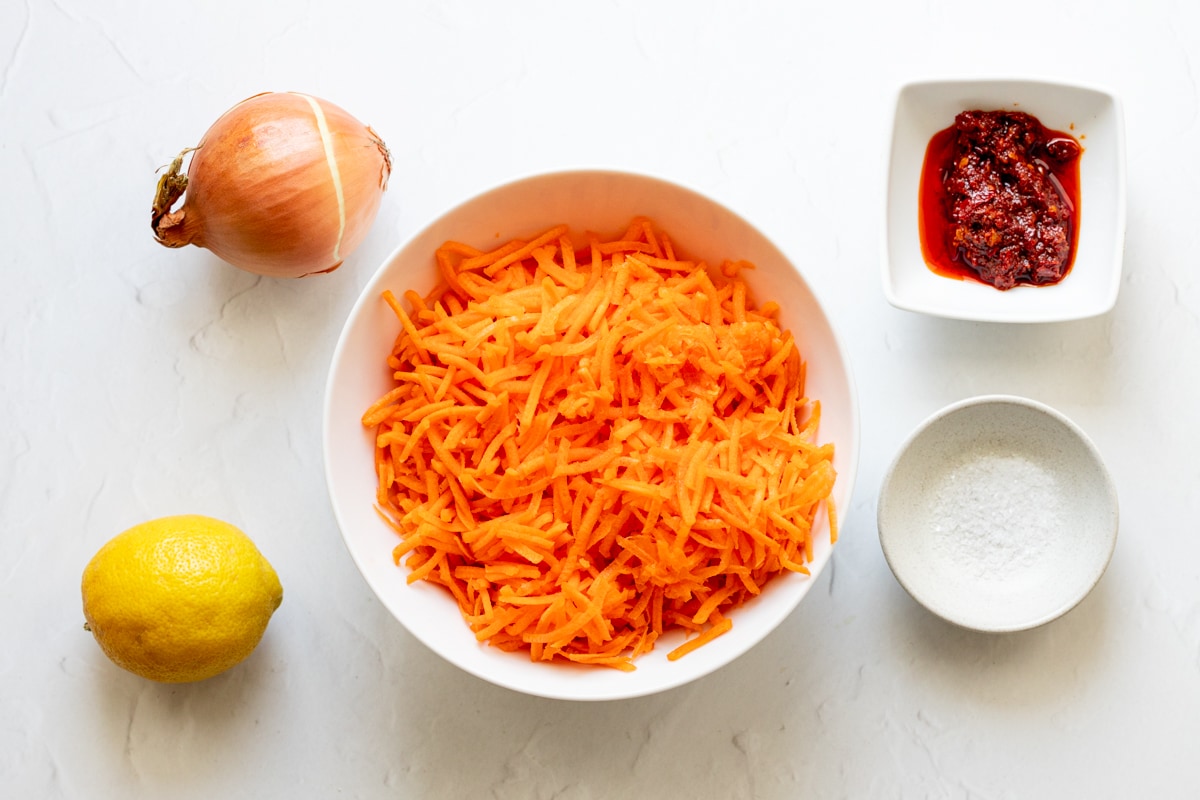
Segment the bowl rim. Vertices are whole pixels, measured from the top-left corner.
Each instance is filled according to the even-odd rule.
[[[889,568],[897,582],[916,603],[934,615],[959,627],[984,633],[1011,633],[1034,629],[1058,619],[1079,605],[1092,591],[1106,572],[1114,554],[1119,533],[1120,521],[1119,497],[1115,482],[1096,444],[1081,426],[1056,408],[1037,400],[1015,394],[985,394],[965,398],[946,405],[925,417],[902,442],[885,471],[878,497],[876,520],[880,546]],[[1062,605],[1018,623],[990,626],[967,623],[962,616],[928,605],[902,569],[898,568],[892,539],[886,531],[886,520],[891,502],[891,487],[900,466],[916,442],[924,437],[934,425],[963,411],[984,406],[1012,406],[1038,412],[1063,428],[1082,446],[1093,469],[1093,477],[1098,480],[1109,503],[1106,512],[1111,515],[1111,525],[1105,526],[1102,544],[1092,552],[1099,556],[1087,580],[1078,594]]]
[[[332,408],[337,391],[336,372],[346,353],[353,323],[363,314],[367,304],[377,300],[383,277],[405,253],[447,218],[483,198],[533,181],[552,180],[576,180],[593,176],[612,176],[661,184],[669,191],[689,194],[731,216],[779,254],[819,309],[844,383],[848,402],[842,411],[851,442],[837,442],[838,452],[845,455],[837,476],[845,494],[837,506],[840,529],[852,507],[861,450],[861,411],[852,367],[844,340],[829,311],[829,307],[795,258],[757,225],[731,205],[684,182],[644,171],[588,167],[533,171],[490,184],[432,214],[384,258],[361,289],[346,317],[330,358],[322,409],[322,451],[327,491],[343,543],[367,587],[400,625],[436,655],[462,670],[492,684],[529,695],[561,700],[594,701],[625,699],[654,694],[683,685],[727,667],[773,632],[797,608],[832,557],[832,544],[812,575],[805,577],[788,602],[779,605],[770,621],[711,666],[700,669],[680,669],[674,677],[647,685],[633,678],[620,690],[588,694],[556,691],[502,678],[451,657],[408,625],[378,593],[351,541],[335,484],[336,478],[330,453]]]
[[[883,151],[882,232],[879,248],[881,284],[886,301],[897,309],[946,319],[1005,324],[1034,324],[1077,321],[1103,315],[1115,308],[1123,278],[1125,241],[1127,234],[1127,152],[1124,108],[1120,96],[1105,84],[1082,81],[1052,79],[1041,76],[1018,74],[982,74],[976,76],[918,77],[902,81],[893,89],[884,128],[886,134]],[[1109,276],[1102,299],[1090,305],[1071,305],[1035,313],[1015,314],[962,307],[948,308],[941,304],[899,295],[895,282],[895,266],[892,262],[892,197],[895,190],[893,177],[897,129],[902,100],[906,94],[918,89],[961,88],[972,86],[986,89],[1005,86],[1022,87],[1100,95],[1112,108],[1112,133],[1114,157],[1114,219],[1111,227],[1114,238],[1112,252],[1103,256]]]

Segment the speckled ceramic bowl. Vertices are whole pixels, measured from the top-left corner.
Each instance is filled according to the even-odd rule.
[[[1096,585],[1112,557],[1118,529],[1118,503],[1115,487],[1094,444],[1078,426],[1050,407],[1024,398],[997,395],[973,398],[949,406],[927,419],[903,446],[883,481],[878,507],[878,529],[883,552],[898,581],[913,598],[943,619],[974,630],[998,632],[1028,629],[1056,619],[1079,603]]]
[[[792,332],[807,363],[807,392],[822,403],[820,439],[836,443],[834,499],[838,508],[848,509],[858,454],[857,403],[847,359],[827,315],[797,265],[747,220],[715,201],[680,185],[652,177],[608,170],[583,170],[538,175],[511,182],[483,193],[444,213],[392,254],[370,280],[350,314],[336,348],[328,379],[324,423],[326,476],[333,507],[349,551],[366,580],[386,608],[418,639],[455,665],[492,683],[529,694],[561,699],[596,700],[641,696],[684,684],[729,663],[770,633],[800,603],[831,555],[827,518],[819,516],[811,578],[789,572],[772,581],[757,599],[730,613],[734,629],[681,659],[669,662],[666,654],[684,640],[678,631],[662,637],[653,651],[637,659],[635,672],[529,660],[528,654],[506,652],[478,643],[448,592],[426,582],[406,583],[406,569],[393,563],[392,550],[401,541],[375,511],[374,435],[360,424],[363,411],[389,388],[390,374],[385,361],[399,328],[394,315],[380,298],[382,290],[429,292],[437,279],[434,250],[449,239],[487,244],[501,237],[528,236],[565,222],[575,231],[622,231],[635,214],[650,216],[688,256],[718,265],[723,258],[747,259],[757,266],[743,275],[756,298],[780,303],[779,321]]]

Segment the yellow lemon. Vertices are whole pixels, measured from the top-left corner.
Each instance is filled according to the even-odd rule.
[[[84,570],[82,581],[83,605],[87,626],[107,656],[118,665],[138,675],[161,682],[175,683],[202,680],[224,671],[244,660],[257,646],[275,609],[282,603],[282,588],[276,572],[244,533],[230,524],[198,514],[164,517],[135,526],[113,538],[98,551]]]

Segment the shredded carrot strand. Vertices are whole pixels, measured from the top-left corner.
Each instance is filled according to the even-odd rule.
[[[732,629],[729,611],[759,593],[774,576],[786,571],[808,574],[818,511],[825,508],[832,542],[837,535],[832,444],[816,442],[821,405],[804,394],[805,365],[795,341],[776,321],[777,304],[756,305],[739,274],[753,264],[728,260],[717,268],[679,258],[673,240],[641,216],[611,240],[592,233],[576,248],[566,225],[486,251],[449,241],[434,254],[442,281],[428,297],[405,291],[408,309],[388,290],[382,296],[400,323],[388,364],[395,384],[363,413],[362,424],[376,431],[377,506],[401,539],[392,556],[408,568],[408,580],[439,583],[453,596],[479,641],[541,661],[565,660],[626,670],[673,628],[690,636],[667,656],[674,661]]]

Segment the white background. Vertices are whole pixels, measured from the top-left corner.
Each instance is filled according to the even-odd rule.
[[[528,3],[230,1],[199,3],[6,0],[0,8],[0,796],[17,798],[406,797],[587,798],[614,797],[1195,797],[1200,789],[1200,515],[1200,282],[1195,231],[1200,224],[1199,7],[1192,2]],[[529,173],[578,165],[643,170],[697,187],[749,217],[798,262],[837,323],[856,372],[863,420],[860,476],[831,567],[784,626],[733,665],[683,688],[642,699],[585,705],[536,699],[493,687],[439,660],[382,610],[351,563],[334,522],[321,473],[320,418],[325,372],[346,312],[385,255],[443,210],[488,186]],[[1120,95],[1126,112],[1129,182],[1125,277],[1115,311],[1090,321],[1021,327],[953,322],[892,310],[882,298],[879,262],[886,132],[895,90],[909,78],[988,75],[1066,79],[1104,86]],[[1119,489],[1123,525],[1113,562],[1097,589],[1067,617],[1023,635],[985,636],[950,627],[912,603],[887,570],[874,526],[878,485],[899,444],[922,418],[951,401],[991,392],[1018,393],[1054,406],[1083,426],[1103,453]],[[148,217],[157,171],[236,101],[263,90],[305,90],[339,104],[379,131],[395,158],[391,186],[371,235],[337,273],[300,281],[260,280],[194,248],[170,252],[153,242]],[[154,516],[206,512],[244,527],[280,572],[286,596],[257,652],[236,669],[199,685],[157,686],[113,667],[82,627],[79,575],[96,548],[126,527]]]

